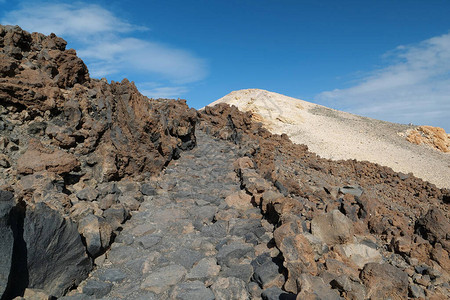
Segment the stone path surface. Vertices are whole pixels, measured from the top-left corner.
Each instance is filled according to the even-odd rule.
[[[232,203],[233,197],[250,200],[241,189],[239,179],[233,169],[233,164],[238,157],[237,147],[230,143],[214,139],[197,129],[197,146],[194,150],[183,153],[180,159],[172,162],[158,180],[158,185],[153,196],[146,196],[138,211],[133,213],[132,218],[124,224],[123,229],[104,258],[95,260],[98,266],[76,291],[72,291],[63,299],[86,299],[91,298],[114,299],[256,299],[261,296],[261,286],[270,287],[270,282],[281,280],[276,258],[279,250],[269,245],[272,238],[273,226],[263,219],[259,208],[253,207],[248,200],[247,205],[229,206],[225,200],[229,195],[228,202]],[[271,288],[266,293],[280,294],[282,290]]]

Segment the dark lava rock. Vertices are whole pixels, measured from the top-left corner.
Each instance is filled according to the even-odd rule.
[[[449,250],[450,242],[447,241],[450,239],[450,224],[449,220],[445,216],[438,208],[431,208],[422,218],[418,219],[415,225],[416,232],[429,241],[433,244],[439,241],[443,246]]]
[[[101,298],[109,293],[112,287],[112,283],[106,283],[101,281],[93,280],[89,280],[85,286],[83,288],[83,293],[89,296],[92,296],[96,298]]]
[[[92,267],[92,263],[86,254],[86,249],[82,242],[75,223],[64,218],[56,211],[51,209],[43,203],[37,203],[35,209],[27,209],[23,225],[23,239],[25,248],[23,253],[27,263],[28,279],[29,283],[27,287],[41,289],[51,295],[59,297],[63,295],[68,289],[85,279]]]
[[[0,296],[4,293],[8,283],[8,278],[10,271],[12,257],[14,241],[13,232],[9,225],[9,220],[10,212],[13,206],[13,194],[7,191],[0,190]]]

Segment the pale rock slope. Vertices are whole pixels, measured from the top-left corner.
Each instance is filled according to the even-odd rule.
[[[381,121],[336,110],[276,93],[258,89],[247,89],[245,90],[234,91],[209,105],[210,106],[220,103],[225,103],[236,106],[242,111],[249,111],[253,113],[253,119],[262,123],[271,132],[277,134],[286,133],[294,143],[305,144],[313,152],[324,158],[336,160],[356,159],[362,161],[368,161],[391,167],[395,171],[405,173],[412,173],[416,176],[432,183],[441,188],[450,188],[450,155],[423,145],[410,144],[403,135],[408,130],[412,130],[412,126]]]

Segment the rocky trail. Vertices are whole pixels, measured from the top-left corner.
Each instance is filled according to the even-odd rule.
[[[260,210],[251,204],[249,195],[237,196],[242,192],[239,178],[233,168],[233,164],[238,158],[236,146],[231,143],[218,140],[208,136],[201,131],[197,131],[197,139],[198,147],[189,152],[183,153],[180,159],[171,163],[155,183],[159,187],[154,190],[154,195],[147,196],[140,207],[124,225],[104,260],[99,263],[90,276],[78,289],[82,293],[64,297],[64,299],[88,299],[92,297],[108,299],[249,299],[251,291],[253,298],[261,296],[261,290],[257,282],[267,285],[269,280],[281,280],[285,277],[279,272],[280,267],[275,263],[278,250],[269,247],[273,232],[273,226],[263,219]],[[232,198],[247,199],[248,203],[235,203]],[[265,293],[283,293],[279,288],[266,291]]]

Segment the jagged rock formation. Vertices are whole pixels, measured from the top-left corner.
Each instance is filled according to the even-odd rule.
[[[418,298],[445,299],[449,297],[449,192],[408,174],[398,173],[389,168],[367,162],[326,160],[308,151],[306,146],[293,144],[286,135],[273,135],[253,120],[251,115],[224,104],[205,108],[201,113],[188,108],[184,101],[148,99],[140,94],[131,82],[111,83],[89,78],[88,71],[72,50],[65,50],[65,42],[53,35],[30,34],[17,27],[0,26],[0,169],[0,290],[3,299],[60,296],[65,299],[119,298],[128,299],[390,299]]]
[[[53,35],[47,36],[37,33],[29,33],[17,27],[0,26],[0,147],[0,187],[14,192],[16,202],[26,202],[25,228],[40,227],[38,218],[30,217],[46,209],[40,206],[41,203],[76,221],[92,257],[96,257],[108,247],[117,230],[132,210],[139,206],[142,195],[128,193],[108,183],[125,178],[147,178],[156,174],[182,151],[195,147],[195,130],[196,112],[188,108],[184,101],[166,100],[151,100],[141,95],[133,84],[126,80],[109,84],[103,80],[91,79],[85,65],[77,56],[73,49],[65,50],[66,41]],[[41,270],[33,269],[33,261],[28,261],[29,287],[44,289],[50,294],[58,296],[87,276],[87,272],[67,272],[68,280],[61,284],[54,282],[51,289],[44,281],[51,279],[44,269],[51,270],[53,263],[79,265],[76,259],[85,259],[86,253],[72,249],[73,258],[70,263],[60,256],[57,262],[46,260],[39,262]],[[29,247],[37,236],[42,242],[53,236],[52,230],[47,228],[42,236],[32,234],[26,242]],[[77,231],[71,238],[66,236],[75,233],[70,229],[63,239],[79,238]],[[54,251],[65,251],[57,242]],[[71,221],[52,220],[69,226]],[[34,282],[34,276],[42,277]],[[27,219],[34,224],[28,226]],[[102,191],[97,192],[102,183]],[[77,258],[75,252],[82,256]]]

